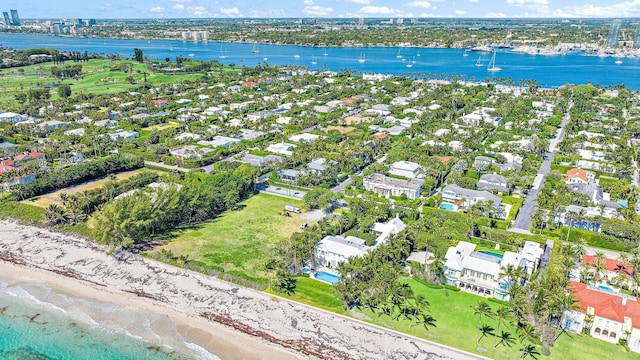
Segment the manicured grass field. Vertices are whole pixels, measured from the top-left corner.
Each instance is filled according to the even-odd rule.
[[[109,181],[106,177],[96,180],[87,182],[69,187],[47,194],[22,201],[22,203],[31,205],[46,209],[49,205],[54,204],[61,205],[60,193],[65,193],[68,195],[79,193],[83,191],[99,188]],[[141,172],[153,171],[154,170],[143,169],[138,170],[128,171],[116,174],[116,180],[122,180],[127,179]]]
[[[408,283],[416,294],[423,294],[430,304],[431,315],[436,319],[436,327],[426,330],[421,326],[413,326],[406,320],[390,321],[387,315],[381,316],[365,311],[363,317],[368,317],[370,322],[432,341],[496,359],[521,359],[521,345],[517,340],[518,336],[514,325],[501,325],[501,331],[509,331],[516,340],[510,347],[500,345],[493,350],[493,337],[483,338],[477,346],[476,341],[476,331],[479,319],[474,313],[473,307],[484,298],[465,292],[430,288],[412,279],[407,278],[400,280]],[[594,339],[588,336],[569,333],[561,335],[551,350],[551,356],[547,359],[560,360],[591,360],[614,359],[625,360],[638,359],[638,354],[629,353],[621,346]],[[329,285],[307,278],[299,278],[296,294],[288,298],[328,310],[343,314],[349,314],[340,305],[337,295]],[[495,320],[483,318],[482,322],[496,329],[498,324]],[[494,311],[501,305],[492,302],[488,302]]]
[[[227,211],[217,218],[205,223],[176,230],[163,237],[168,242],[163,248],[170,250],[177,256],[188,253],[190,259],[200,261],[208,265],[222,266],[226,271],[237,270],[253,277],[267,277],[262,266],[276,250],[276,246],[283,240],[287,239],[296,231],[300,231],[299,226],[306,221],[300,219],[298,214],[293,214],[289,217],[279,215],[279,211],[284,209],[286,204],[302,205],[298,201],[265,194],[258,194],[242,202],[239,210]]]
[[[0,203],[0,214],[17,219],[29,221],[38,222],[44,219],[45,210],[39,207],[14,201],[5,201]]]
[[[130,89],[137,88],[137,84],[130,84],[126,79],[130,74],[119,70],[111,72],[111,68],[119,68],[121,64],[131,65],[133,69],[132,77],[139,84],[144,81],[144,73],[147,73],[147,82],[156,85],[201,79],[202,74],[185,74],[179,73],[175,74],[153,73],[143,64],[127,60],[117,60],[96,59],[81,63],[83,69],[81,79],[73,79],[59,80],[52,76],[50,70],[51,66],[65,66],[48,63],[16,68],[4,69],[0,71],[0,103],[13,100],[16,93],[35,87],[49,86],[60,83],[71,84],[72,96],[79,92],[99,94],[111,94]],[[58,97],[57,93],[53,87],[51,93],[53,100]],[[76,64],[68,61],[66,65]]]

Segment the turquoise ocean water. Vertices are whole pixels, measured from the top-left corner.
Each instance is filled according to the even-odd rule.
[[[70,296],[43,285],[24,283],[8,285],[0,281],[0,360],[39,360],[86,359],[99,360],[132,359],[164,360],[201,359],[219,359],[193,343],[186,342],[171,319],[165,316],[153,313],[129,309],[112,303],[91,301],[87,299]]]

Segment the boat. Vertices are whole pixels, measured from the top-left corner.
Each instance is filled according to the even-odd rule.
[[[469,51],[478,52],[491,52],[493,51],[492,48],[486,45],[482,45],[480,46],[476,46],[469,49]]]
[[[300,59],[300,55],[299,54],[295,54],[294,57],[296,59]]]
[[[317,63],[317,61],[315,59],[315,55],[312,55],[312,59],[311,63],[312,65],[316,65]]]
[[[224,59],[226,59],[228,57],[225,53],[225,51],[222,45],[221,45],[219,58]]]
[[[396,58],[400,59],[404,57],[401,55],[401,50],[399,47],[398,52],[396,56]]]
[[[407,69],[408,68],[412,68],[414,63],[415,63],[415,60],[413,60],[413,61],[406,64]]]
[[[487,71],[492,72],[498,72],[502,70],[501,68],[496,66],[495,64],[496,54],[497,54],[496,51],[494,51],[491,59],[488,65],[487,70]]]
[[[169,49],[171,51],[173,51],[173,46],[170,46]]]
[[[189,53],[188,56],[191,57],[195,57],[195,54],[193,53]]]
[[[619,59],[615,61],[615,64],[619,64],[618,65],[623,63],[622,60]]]
[[[252,50],[252,53],[256,54],[260,53],[259,49],[257,47],[257,43],[254,43]]]
[[[468,56],[468,52],[466,49],[463,54],[463,57],[467,57]]]
[[[268,61],[268,57],[263,57],[263,61],[266,61],[264,62]]]
[[[329,55],[327,51],[326,46],[324,50],[323,56],[325,56],[325,57]]]
[[[418,57],[422,56],[421,55],[419,51],[418,51],[416,55]]]
[[[366,59],[364,54],[362,53],[361,53],[359,58],[358,61],[358,62],[362,64],[366,62]]]
[[[477,61],[475,65],[475,66],[480,67],[484,65],[481,62],[481,56],[479,56]]]

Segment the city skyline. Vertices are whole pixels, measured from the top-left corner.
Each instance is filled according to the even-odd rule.
[[[76,0],[53,0],[43,4],[41,0],[8,0],[2,6],[7,9],[18,9],[22,18],[31,19],[74,18],[280,18],[359,18],[415,18],[608,18],[631,18],[640,17],[640,0],[623,1],[609,0],[587,3],[577,0],[556,1],[552,0],[466,0],[456,1],[434,0],[407,0],[400,2],[388,0],[274,0],[267,2],[252,0],[248,1],[230,0],[141,0],[134,2],[127,0],[105,0],[98,2],[84,2]]]

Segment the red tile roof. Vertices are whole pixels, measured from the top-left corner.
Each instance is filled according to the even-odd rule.
[[[243,83],[243,86],[250,87],[254,87],[258,85],[258,83],[256,82],[250,81],[248,81]]]
[[[376,133],[372,135],[374,138],[379,139],[384,139],[389,137],[389,135],[382,133]]]
[[[6,172],[16,170],[20,168],[19,166],[15,166],[12,160],[4,160],[0,161],[0,174],[2,174]]]
[[[169,103],[165,100],[152,100],[151,102],[155,105],[157,106],[166,105]]]
[[[21,161],[26,160],[26,161],[45,157],[45,154],[40,152],[31,152],[29,153],[25,153],[17,155],[14,158],[15,161]]]
[[[566,173],[566,177],[565,182],[568,179],[574,178],[578,178],[587,183],[589,182],[589,178],[587,176],[587,172],[584,170],[580,168],[575,168],[568,170]]]
[[[607,271],[618,273],[619,272],[623,273],[630,276],[632,275],[632,266],[628,265],[613,259],[605,258],[605,266]],[[595,267],[596,260],[595,256],[583,255],[582,261],[588,264],[593,267]]]
[[[586,313],[588,307],[592,307],[596,316],[623,323],[625,317],[631,317],[633,328],[640,328],[640,303],[636,300],[629,298],[624,306],[622,302],[623,297],[590,289],[584,284],[577,282],[570,282],[570,288],[574,293],[581,309],[578,309],[579,312]]]

